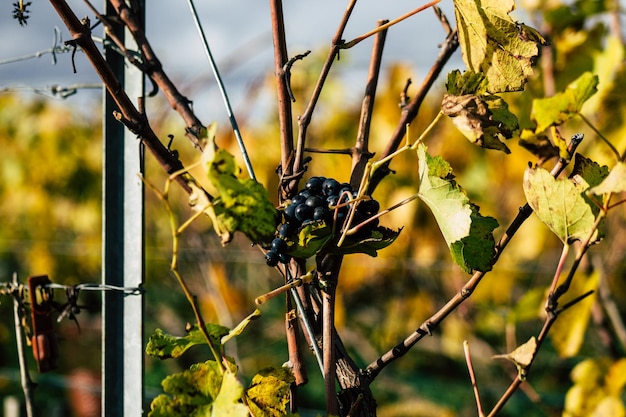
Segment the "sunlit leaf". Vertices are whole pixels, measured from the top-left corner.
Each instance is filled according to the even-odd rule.
[[[528,202],[539,218],[546,225],[566,244],[570,244],[574,241],[584,239],[592,233],[595,221],[595,216],[582,194],[583,190],[569,179],[555,179],[549,172],[542,168],[529,168],[524,173],[524,191]],[[594,241],[598,237],[596,229],[590,241]]]
[[[597,195],[612,193],[617,193],[626,192],[626,164],[622,162],[618,162],[610,171],[610,172],[603,181],[596,186],[589,189],[589,193]]]
[[[255,308],[254,312],[249,315],[243,320],[233,329],[226,335],[221,338],[221,344],[224,344],[234,337],[239,336],[253,320],[255,320],[261,316],[261,311]]]
[[[514,8],[514,0],[454,0],[454,5],[459,37],[459,41],[463,59],[468,69],[476,73],[484,73],[488,81],[488,91],[492,93],[521,90],[532,72],[531,66],[538,54],[538,44],[546,44],[545,39],[535,30],[527,26],[518,24],[510,18],[509,14]]]
[[[260,371],[253,378],[249,387],[246,391],[245,400],[251,411],[254,416],[260,416],[277,417],[287,415],[290,396],[290,384],[295,380],[290,370],[286,368],[268,368]]]
[[[219,392],[213,403],[210,416],[215,417],[227,416],[232,417],[245,417],[249,416],[248,409],[242,402],[242,397],[244,392],[244,388],[238,380],[235,374],[230,372],[225,372],[224,374]]]
[[[146,348],[146,353],[151,356],[161,359],[174,358],[181,356],[186,350],[195,345],[208,343],[200,330],[195,324],[185,336],[179,337],[170,335],[157,328],[149,339]],[[207,324],[206,328],[211,339],[214,345],[219,345],[221,338],[229,333],[229,328],[214,324]]]
[[[585,102],[597,91],[598,77],[589,72],[585,72],[577,79],[568,85],[564,91],[556,94],[552,97],[533,100],[531,114],[531,118],[536,124],[536,132],[541,132],[551,126],[559,125],[580,113]]]
[[[442,103],[442,112],[451,118],[453,123],[470,142],[484,148],[500,150],[510,154],[509,148],[501,141],[510,138],[519,127],[517,118],[508,109],[508,105],[501,97],[484,93],[487,83],[482,73],[478,75],[467,70],[462,76],[457,69],[449,74],[447,84],[448,94],[445,94]]]
[[[521,380],[524,380],[526,375],[526,368],[529,366],[533,359],[537,349],[537,345],[535,337],[533,335],[527,342],[521,345],[511,352],[507,354],[495,355],[492,357],[495,359],[505,359],[509,360],[515,364],[518,370],[518,375]]]
[[[491,269],[495,243],[492,231],[499,225],[493,217],[483,217],[479,212],[479,207],[472,203],[461,188],[454,180],[452,170],[448,163],[440,157],[431,157],[426,151],[426,147],[420,144],[417,150],[419,165],[419,174],[420,182],[418,194],[420,198],[431,210],[450,250],[454,261],[465,271],[469,273],[474,270],[487,271]]]
[[[208,362],[194,364],[187,370],[167,376],[162,382],[162,386],[165,393],[160,395],[152,401],[149,417],[178,417],[198,415],[209,415],[213,402],[218,395],[222,384],[222,372],[215,361],[206,361]]]
[[[216,198],[206,209],[223,244],[230,242],[233,234],[237,231],[243,232],[252,242],[268,243],[273,237],[277,221],[277,213],[269,198],[267,191],[262,185],[251,179],[239,179],[240,170],[233,156],[225,150],[216,146],[214,130],[210,128],[208,138],[202,158],[203,165],[207,171],[207,177],[217,192]]]
[[[561,357],[573,357],[578,353],[583,342],[588,325],[593,305],[595,301],[595,294],[588,296],[560,314],[557,321],[553,325],[549,334],[553,345],[558,353]],[[577,276],[573,281],[569,289],[568,294],[577,295],[583,294],[591,290],[596,290],[599,278],[597,271],[588,276]]]

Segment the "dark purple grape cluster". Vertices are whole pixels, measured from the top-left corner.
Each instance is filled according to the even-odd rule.
[[[277,230],[277,235],[271,243],[270,249],[266,254],[266,263],[270,266],[276,266],[278,262],[288,263],[292,257],[287,253],[288,247],[287,241],[294,238],[302,226],[315,221],[323,221],[330,226],[334,225],[336,230],[340,230],[349,212],[350,206],[346,203],[357,197],[357,192],[347,183],[340,183],[334,179],[322,177],[311,177],[306,183],[305,188],[290,200],[282,213],[282,221]],[[378,202],[372,199],[359,201],[351,224],[356,225],[378,213],[380,207]],[[358,231],[358,235],[368,236],[378,224],[377,219],[367,224],[363,229]]]

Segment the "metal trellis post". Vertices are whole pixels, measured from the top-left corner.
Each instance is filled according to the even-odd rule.
[[[144,186],[138,175],[143,172],[143,149],[137,138],[111,115],[117,108],[105,89],[104,97],[103,228],[103,283],[116,286],[135,287],[143,283],[144,267]],[[104,291],[103,296],[102,366],[102,417],[137,417],[142,415],[144,398],[143,311],[143,295],[124,296],[120,291]],[[128,96],[138,98],[144,96],[144,75],[135,67],[125,62],[123,56],[110,48],[105,48],[106,60],[116,74]],[[137,50],[132,36],[120,26],[116,31],[116,36],[124,41],[127,50]],[[106,16],[114,16],[115,12],[110,2],[105,1]],[[141,19],[143,24],[145,0],[139,0]]]

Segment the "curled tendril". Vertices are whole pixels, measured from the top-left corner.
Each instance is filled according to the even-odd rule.
[[[30,11],[28,9],[32,2],[25,2],[21,0],[20,1],[13,3],[14,10],[13,11],[13,18],[17,20],[21,26],[26,26]]]

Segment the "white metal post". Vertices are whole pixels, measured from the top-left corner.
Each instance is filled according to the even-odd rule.
[[[144,280],[144,186],[138,175],[143,172],[143,150],[138,138],[111,116],[116,107],[105,89],[104,104],[103,222],[103,284],[137,288]],[[104,291],[103,296],[102,376],[102,415],[106,417],[140,417],[143,412],[144,392],[143,295],[125,296],[120,291]],[[116,74],[129,97],[144,97],[144,76],[135,66],[131,65],[118,53],[110,49],[105,49],[106,60]],[[116,35],[123,40],[128,51],[137,49],[132,36],[126,31],[118,29]],[[105,1],[106,15],[112,17],[116,13],[109,2]],[[145,0],[132,2],[141,6],[141,21],[144,17]]]

